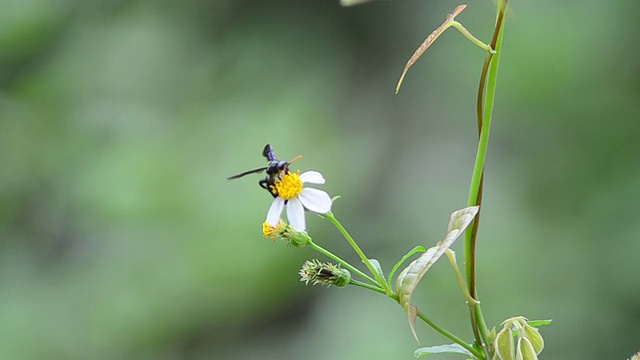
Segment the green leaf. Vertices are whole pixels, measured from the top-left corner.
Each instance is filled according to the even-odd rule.
[[[472,347],[476,350],[479,352],[477,353],[482,353],[484,351],[482,347],[482,346],[479,345],[475,339],[472,343]],[[492,329],[495,330],[495,329],[496,328]]]
[[[437,252],[438,250],[438,246],[430,248],[417,259],[410,263],[406,268],[401,271],[396,280],[396,289],[398,296],[400,305],[404,308],[407,314],[410,327],[415,339],[419,342],[415,328],[415,323],[417,312],[417,308],[410,304],[411,297],[418,283],[434,261],[431,261]]]
[[[460,345],[458,344],[451,344],[449,345],[441,345],[437,346],[425,347],[417,349],[414,353],[414,358],[417,359],[429,354],[447,353],[451,353],[462,354],[468,356],[474,356],[470,352]]]
[[[417,253],[420,252],[425,252],[425,248],[424,247],[419,245],[415,247],[402,257],[402,259],[397,262],[392,269],[389,275],[388,280],[388,284],[392,283],[392,280],[395,273],[402,264],[412,256]]]
[[[353,6],[363,4],[372,0],[340,0],[340,4],[345,7]]]
[[[368,259],[371,264],[376,271],[382,280],[383,278],[384,280],[384,274],[381,266],[379,262],[375,259]],[[383,286],[385,285],[383,284],[379,284]]]
[[[544,326],[551,325],[549,324],[553,321],[551,320],[537,320],[529,321],[523,318],[522,318],[525,322],[525,326],[535,327]],[[513,335],[516,336],[519,334],[518,327],[515,327],[511,330],[513,330]]]
[[[533,327],[548,326],[554,320],[550,319],[548,320],[537,320],[527,321],[527,324]]]
[[[494,343],[496,338],[497,332],[495,327],[493,327],[489,333],[487,335],[487,341],[492,344]]]
[[[419,282],[427,271],[445,252],[464,231],[469,225],[477,213],[479,208],[478,206],[474,206],[455,211],[450,218],[447,234],[442,242],[437,245],[426,250],[420,257],[409,264],[398,276],[396,280],[396,289],[398,296],[400,305],[404,308],[407,313],[409,324],[416,341],[418,341],[415,325],[416,316],[418,311],[416,307],[410,304],[412,295]]]
[[[473,206],[465,208],[456,211],[451,214],[447,232],[447,235],[442,243],[442,246],[449,245],[442,249],[443,254],[447,247],[448,249],[461,233],[465,230],[475,217],[479,210],[479,206]]]

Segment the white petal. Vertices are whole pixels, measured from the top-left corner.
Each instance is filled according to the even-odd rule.
[[[332,203],[331,199],[327,193],[323,191],[317,189],[309,188],[303,188],[302,192],[299,194],[299,198],[305,208],[316,213],[324,214],[330,211]]]
[[[293,198],[288,201],[287,206],[287,214],[289,222],[293,229],[299,232],[305,231],[306,229],[304,210],[303,206],[297,198]]]
[[[308,171],[301,174],[300,178],[303,183],[320,184],[324,184],[325,180],[320,172],[316,171]]]
[[[279,197],[276,197],[273,202],[268,211],[266,222],[273,227],[277,225],[280,219],[281,214],[284,207],[284,200]]]

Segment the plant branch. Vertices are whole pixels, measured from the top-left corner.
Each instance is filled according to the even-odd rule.
[[[350,284],[368,289],[382,294],[386,294],[385,290],[377,286],[371,285],[366,283],[351,279],[350,282]]]
[[[467,303],[471,306],[478,302],[473,298],[471,297],[466,286],[464,279],[458,267],[455,259],[455,255],[451,249],[447,249],[445,253],[447,256],[456,276],[462,291],[463,295],[465,298]]]
[[[369,270],[374,276],[377,281],[377,285],[384,288],[387,294],[391,294],[392,293],[389,287],[384,278],[378,273],[364,253],[360,248],[355,241],[347,231],[342,225],[335,217],[332,212],[322,215],[335,225],[336,227],[342,234],[358,255]]]
[[[430,326],[435,330],[444,336],[455,342],[463,347],[472,354],[478,359],[485,359],[485,357],[470,345],[452,333],[441,327],[433,322],[420,312],[418,312],[417,317]]]
[[[482,191],[484,183],[484,168],[492,117],[495,95],[499,60],[500,56],[504,25],[504,18],[508,0],[499,0],[498,9],[494,31],[490,46],[496,52],[487,54],[483,67],[479,85],[477,103],[478,130],[479,140],[469,195],[468,206],[482,205]],[[465,235],[465,270],[468,282],[469,293],[473,299],[478,300],[476,289],[476,251],[476,242],[481,210],[480,209],[471,228]],[[487,329],[479,302],[474,304],[471,313],[472,326],[478,343],[482,346],[487,357],[486,337]]]
[[[457,21],[450,21],[449,26],[456,28],[459,32],[463,34],[466,38],[479,47],[491,54],[492,54],[496,52],[492,49],[490,45],[485,44],[470,33],[462,24]]]
[[[360,276],[375,285],[379,286],[377,282],[372,278],[358,269],[354,267],[347,262],[312,241],[310,241],[308,245],[315,250],[332,259],[340,264],[352,272]]]

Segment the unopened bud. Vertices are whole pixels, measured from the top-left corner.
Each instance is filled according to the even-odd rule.
[[[280,220],[275,227],[266,222],[264,222],[262,226],[263,230],[263,234],[265,238],[270,238],[274,241],[284,233],[286,226],[286,224],[281,220]]]
[[[505,360],[509,359],[524,360],[537,360],[540,353],[544,347],[544,341],[537,329],[529,325],[526,318],[520,316],[507,319],[503,323],[503,329],[497,335],[494,343],[495,349],[495,353],[494,360]],[[514,337],[517,333],[517,346],[514,348]]]
[[[525,324],[524,329],[524,337],[530,341],[533,348],[536,354],[540,354],[544,347],[544,341],[541,335],[538,330],[528,324]]]
[[[283,236],[287,240],[291,246],[298,248],[308,245],[311,241],[311,237],[305,232],[298,232],[294,230],[289,226],[287,226],[287,230]]]
[[[518,340],[518,345],[517,349],[516,360],[539,360],[531,342],[525,337],[523,337]]]
[[[510,327],[508,327],[505,325],[501,331],[497,333],[496,338],[494,343],[495,351],[495,360],[513,360],[515,352],[514,341],[513,335]]]
[[[311,261],[307,260],[299,272],[302,281],[307,284],[311,281],[313,285],[319,284],[334,285],[340,287],[346,287],[350,282],[351,276],[349,271],[331,263],[322,263],[315,259]]]
[[[490,354],[495,354],[495,342],[497,334],[496,328],[494,326],[489,332],[487,335],[487,344],[486,344]],[[483,349],[479,348],[480,352],[481,351]],[[474,340],[474,345],[478,345],[476,344]],[[496,358],[498,357],[494,357],[494,359]]]
[[[270,238],[275,241],[276,239],[281,238],[289,242],[291,246],[299,248],[304,246],[310,243],[311,239],[309,235],[305,232],[300,232],[296,231],[283,220],[279,220],[278,224],[274,227],[266,222],[263,223],[263,234],[266,238]]]

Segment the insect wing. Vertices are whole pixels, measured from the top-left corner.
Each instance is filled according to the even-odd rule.
[[[271,145],[270,144],[266,144],[263,150],[262,154],[267,160],[271,162],[274,161],[278,161],[276,156]]]
[[[264,171],[268,168],[266,167],[262,167],[255,169],[246,171],[232,176],[228,178],[228,180],[237,179],[250,174],[259,173]]]

